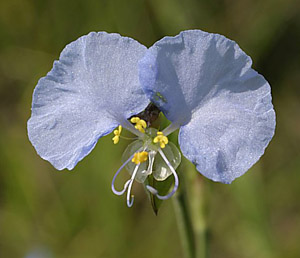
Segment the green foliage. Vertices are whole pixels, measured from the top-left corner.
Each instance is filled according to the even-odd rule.
[[[158,215],[158,212],[163,202],[164,201],[158,198],[147,190],[146,187],[146,185],[150,185],[151,186],[157,190],[159,194],[163,196],[167,194],[174,183],[174,178],[171,176],[169,176],[166,180],[162,181],[156,181],[152,175],[148,177],[144,184],[144,189],[148,196],[152,206],[152,208],[155,214]]]

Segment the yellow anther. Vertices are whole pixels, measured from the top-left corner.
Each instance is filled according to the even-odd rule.
[[[160,143],[160,147],[163,148],[165,148],[166,144],[168,144],[168,138],[162,134],[164,133],[162,132],[157,132],[157,136],[154,138],[153,142],[156,143]]]
[[[132,117],[130,121],[132,122],[130,123],[136,123],[141,120],[140,119],[139,117],[138,117]]]
[[[135,128],[140,131],[140,132],[145,133],[145,130],[143,130],[147,127],[147,123],[144,120],[139,118],[140,117],[133,117],[130,119],[131,123],[135,124]]]
[[[133,159],[132,157],[132,162],[136,164],[139,164],[144,162],[147,161],[148,157],[148,152],[144,151],[143,152],[139,152],[135,153]]]
[[[145,121],[141,119],[139,122],[140,125],[144,128],[148,127],[147,126],[147,123]]]
[[[114,130],[114,135],[115,135],[112,139],[114,144],[117,144],[119,142],[120,136],[122,130],[122,126],[120,125],[119,124],[118,129]]]

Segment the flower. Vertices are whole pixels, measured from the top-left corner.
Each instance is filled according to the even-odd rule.
[[[251,68],[251,59],[239,47],[236,43],[220,35],[195,30],[185,31],[174,37],[165,37],[148,49],[133,39],[103,32],[88,34],[67,45],[49,73],[39,81],[33,93],[32,114],[28,122],[28,135],[38,154],[58,169],[73,169],[78,162],[91,152],[99,138],[113,132],[113,143],[117,144],[122,136],[122,128],[126,129],[137,136],[137,140],[129,144],[123,155],[123,163],[112,179],[112,191],[119,196],[127,192],[127,206],[132,206],[134,199],[130,192],[134,181],[144,183],[147,190],[158,198],[164,200],[169,198],[176,192],[179,182],[176,170],[181,161],[181,154],[175,145],[168,140],[168,135],[179,128],[179,143],[183,155],[195,164],[198,171],[208,178],[225,183],[229,183],[246,172],[261,156],[273,136],[275,127],[275,114],[271,101],[270,87],[266,80]],[[163,181],[173,174],[174,178],[174,188],[165,195],[161,195],[148,180],[150,174],[157,181]],[[172,122],[170,126],[161,131],[151,126],[160,111]],[[114,188],[115,180],[124,167],[131,175],[120,192]]]
[[[214,181],[225,183],[230,183],[236,178],[242,175],[254,164],[259,160],[274,134],[275,126],[275,114],[271,100],[270,86],[266,80],[251,67],[252,63],[251,58],[244,53],[236,43],[221,35],[209,33],[198,30],[182,31],[176,37],[166,37],[155,43],[146,53],[139,63],[139,75],[142,88],[151,101],[157,106],[172,123],[169,127],[162,131],[166,136],[180,127],[179,138],[179,145],[184,156],[196,165],[196,169],[206,177]]]

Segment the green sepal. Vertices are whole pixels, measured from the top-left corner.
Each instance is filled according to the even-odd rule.
[[[154,210],[155,215],[158,215],[158,211],[161,206],[161,205],[163,202],[164,201],[157,198],[157,197],[147,190],[146,185],[149,185],[158,190],[159,195],[166,195],[169,191],[174,183],[174,177],[170,176],[165,180],[163,181],[158,181],[154,179],[153,175],[149,175],[147,179],[145,181],[143,185],[144,185],[144,189],[146,192],[148,196],[152,206],[153,212]]]

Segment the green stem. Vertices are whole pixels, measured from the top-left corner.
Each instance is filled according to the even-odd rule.
[[[181,171],[180,176],[180,188],[177,194],[173,199],[174,209],[176,216],[179,232],[181,238],[183,250],[185,258],[206,258],[207,256],[206,225],[204,217],[203,185],[200,184],[203,183],[199,180],[198,175],[194,172],[194,168]]]
[[[178,226],[179,234],[181,239],[184,256],[186,258],[195,258],[195,249],[194,234],[192,224],[184,194],[181,190],[174,198],[173,196],[173,201],[174,209]]]
[[[191,188],[190,187],[191,192],[190,196],[191,210],[194,232],[196,245],[196,257],[199,258],[203,258],[207,257],[207,231],[205,218],[205,214],[204,206],[205,208],[204,197],[204,190],[203,188],[204,186],[200,176],[197,172],[197,178],[194,178],[193,182],[190,182]]]

